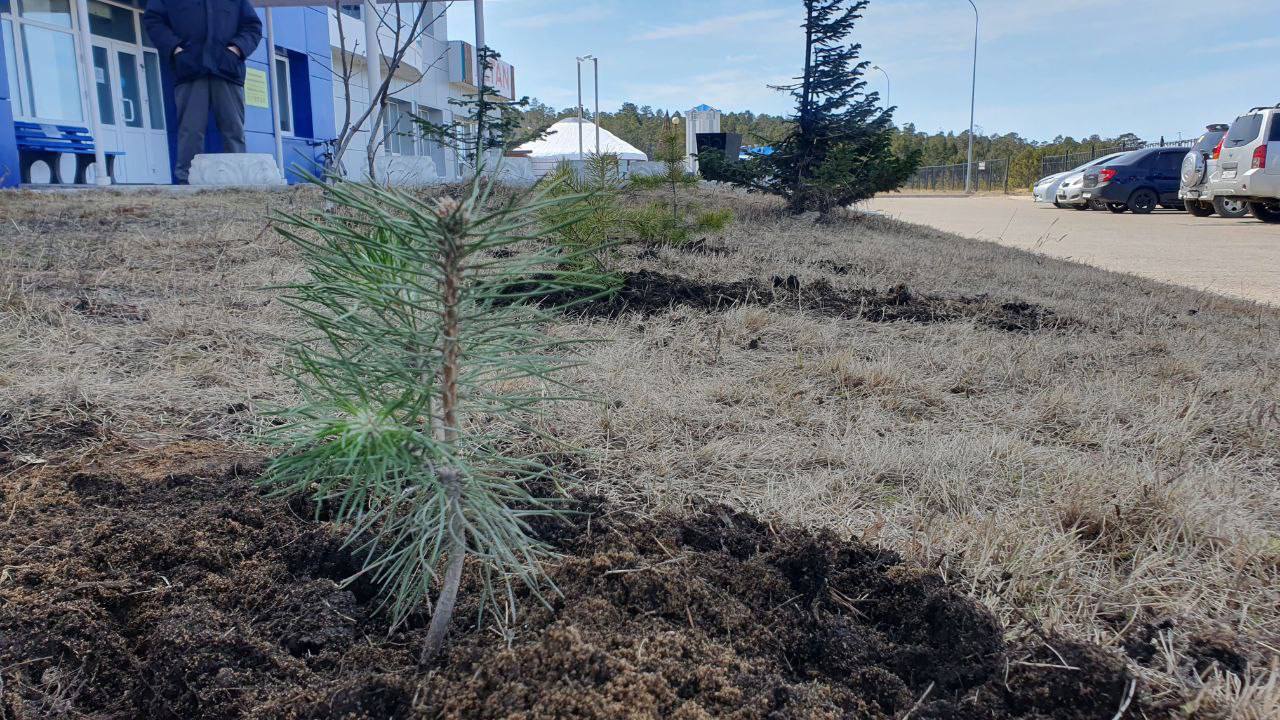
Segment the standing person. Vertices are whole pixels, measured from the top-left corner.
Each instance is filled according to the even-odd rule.
[[[175,78],[175,101],[178,115],[176,181],[186,185],[192,158],[203,151],[208,118],[211,110],[227,153],[246,152],[244,130],[245,102],[244,98],[245,60],[256,48],[261,39],[262,23],[248,0],[149,0],[141,20],[152,42],[169,61]]]

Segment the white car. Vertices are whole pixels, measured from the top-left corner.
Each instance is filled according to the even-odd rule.
[[[1037,181],[1033,189],[1033,194],[1034,202],[1039,203],[1054,203],[1056,206],[1056,198],[1057,190],[1062,180],[1070,174],[1070,172],[1064,172],[1048,176]]]
[[[1106,163],[1121,157],[1127,153],[1121,152],[1103,156],[1091,161],[1077,171],[1071,172],[1059,182],[1055,203],[1059,207],[1071,207],[1078,210],[1099,209],[1083,197],[1083,170],[1093,166]]]
[[[1115,159],[1126,153],[1114,153],[1096,158],[1068,171],[1048,176],[1038,181],[1033,189],[1034,202],[1052,203],[1059,208],[1068,207],[1059,199],[1059,191],[1062,185],[1089,167]]]
[[[1216,201],[1220,196],[1246,202],[1256,219],[1270,223],[1280,223],[1280,105],[1273,107],[1258,107],[1237,118],[1213,152],[1218,161],[1217,167],[1209,178],[1209,191]]]
[[[1179,199],[1183,200],[1185,209],[1195,217],[1207,217],[1217,212],[1222,218],[1241,218],[1248,214],[1249,210],[1247,202],[1224,195],[1214,197],[1208,180],[1218,173],[1219,156],[1223,139],[1231,126],[1224,124],[1206,125],[1206,132],[1199,137],[1184,159],[1180,175]]]

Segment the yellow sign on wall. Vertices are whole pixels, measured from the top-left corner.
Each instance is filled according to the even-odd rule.
[[[247,68],[244,87],[246,105],[263,108],[269,108],[269,96],[267,82],[267,76],[265,71],[252,68]]]

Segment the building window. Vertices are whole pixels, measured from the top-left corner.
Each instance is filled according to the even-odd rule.
[[[78,63],[75,50],[74,36],[70,33],[52,30],[38,25],[23,23],[22,32],[28,97],[33,115],[42,119],[82,122],[81,94]]]
[[[96,0],[90,0],[88,8],[90,30],[93,35],[121,41],[132,45],[137,42],[135,23],[136,13],[132,10]]]
[[[277,50],[275,57],[275,86],[279,116],[280,132],[285,135],[292,135],[294,131],[294,125],[292,101],[292,92],[290,82],[290,63],[287,53]]]
[[[161,72],[157,52],[144,52],[144,70],[147,88],[150,125],[152,129],[162,130],[166,127],[165,123],[164,106],[162,89]]]
[[[416,135],[413,120],[413,106],[409,102],[392,98],[388,100],[388,107],[386,121],[385,146],[388,153],[395,155],[416,155]]]
[[[3,38],[8,85],[13,103],[13,113],[23,115],[29,113],[23,101],[25,93],[19,80],[19,68],[16,53],[15,39],[12,20],[6,19],[2,22],[3,30]]]
[[[21,14],[23,19],[68,28],[72,27],[70,0],[20,0]]]
[[[0,13],[3,17],[3,38],[10,93],[15,115],[40,121],[61,122],[83,122],[83,113],[79,71],[74,34],[69,30],[73,25],[69,0],[15,0],[0,2]]]
[[[362,19],[362,12],[363,6],[359,4],[345,4],[340,6],[340,12],[345,15],[358,20]]]

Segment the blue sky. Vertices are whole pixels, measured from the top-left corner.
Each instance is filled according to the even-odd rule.
[[[1196,134],[1207,122],[1226,122],[1254,105],[1280,103],[1280,0],[976,0],[982,14],[978,69],[977,123],[985,133],[1013,131],[1038,140],[1067,135],[1136,133],[1150,139]],[[789,111],[788,98],[764,86],[787,81],[801,63],[800,0],[485,0],[487,41],[516,67],[517,91],[561,108],[575,104],[574,57],[591,52],[601,57],[601,106],[610,111],[625,101],[683,110],[704,102],[723,109],[778,113]],[[920,130],[967,129],[974,13],[966,0],[873,0],[853,39],[863,44],[863,58],[883,66],[890,76],[898,123],[914,122]],[[457,2],[450,10],[450,37],[473,40],[472,3]],[[884,95],[884,76],[872,70],[868,81]],[[584,78],[586,96],[590,98],[590,81]]]

